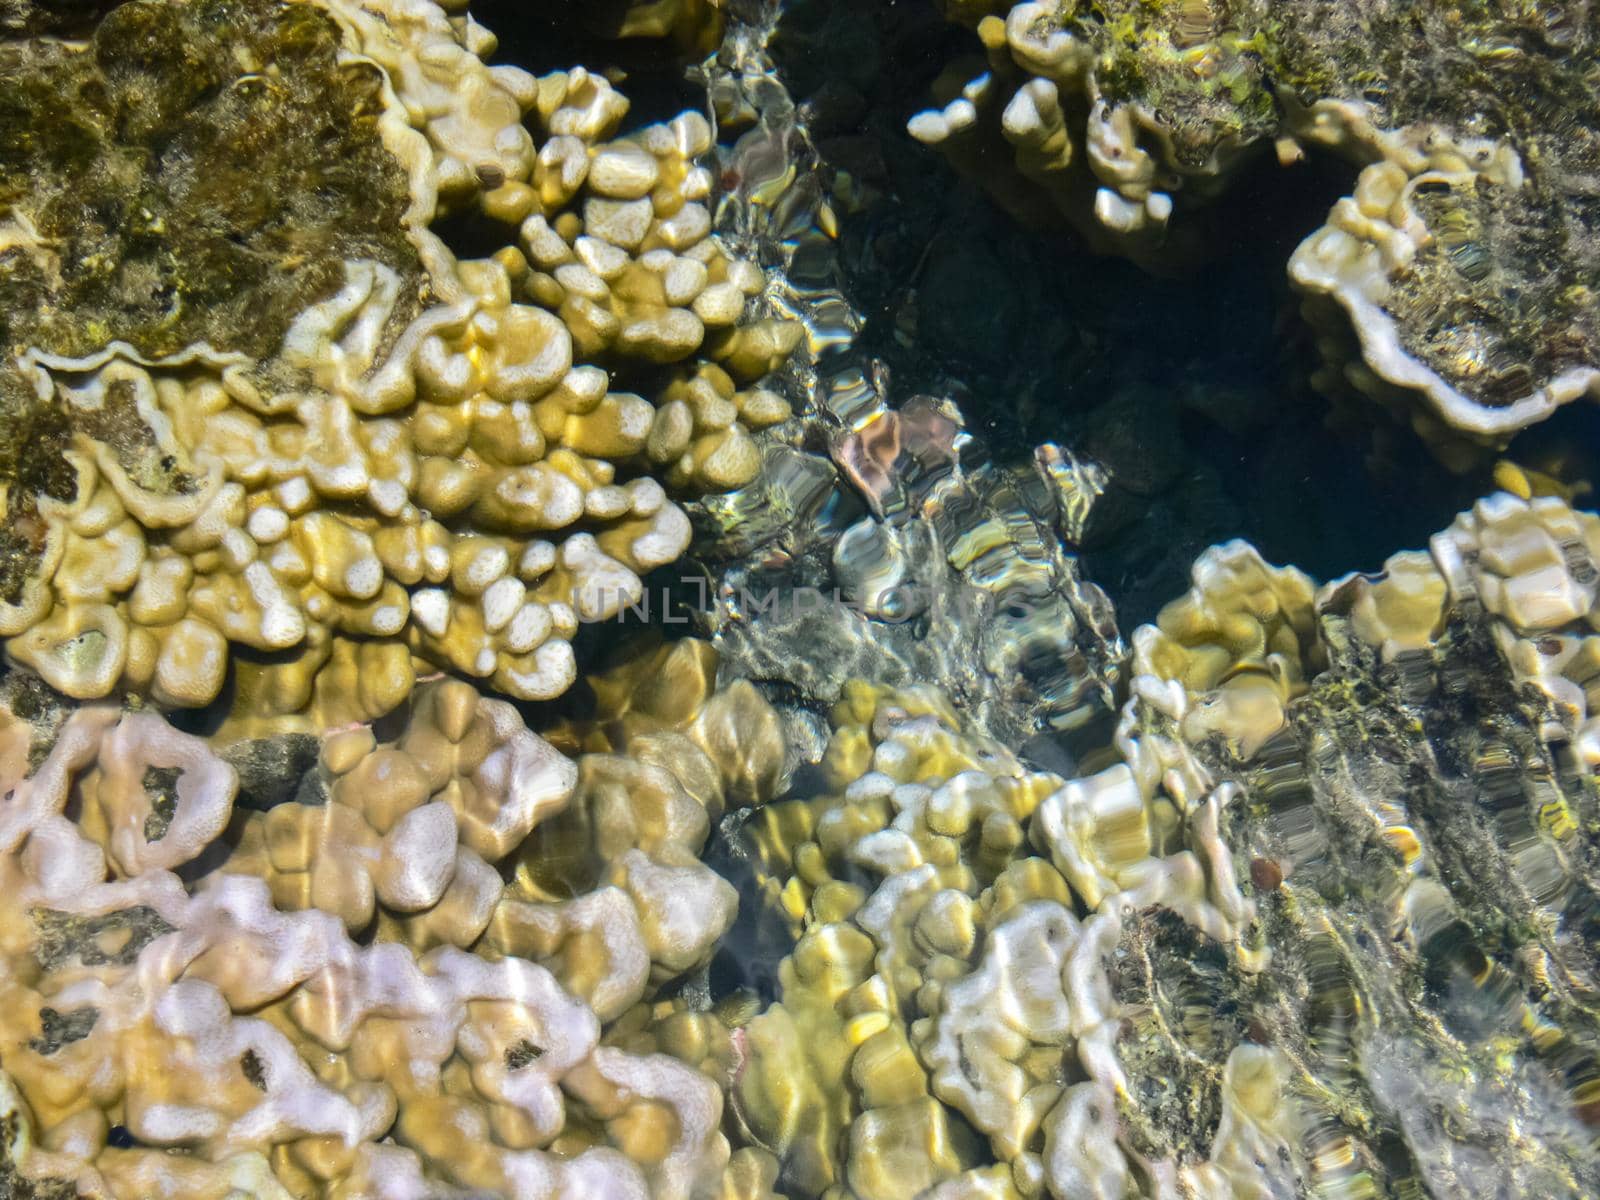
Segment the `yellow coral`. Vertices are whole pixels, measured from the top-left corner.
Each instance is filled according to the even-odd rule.
[[[1159,903],[1222,942],[1236,942],[1251,916],[1217,825],[1229,788],[1215,788],[1185,745],[1163,734],[1173,715],[1146,716],[1140,700],[1130,703],[1117,738],[1128,761],[1072,783],[1024,767],[1007,750],[969,731],[944,698],[923,689],[895,693],[857,683],[847,687],[833,714],[836,730],[820,765],[834,792],[768,805],[745,826],[770,901],[798,933],[794,951],[780,966],[781,999],[743,1028],[749,1056],[733,1090],[736,1110],[759,1144],[778,1156],[781,1182],[807,1194],[912,1197],[942,1184],[1007,1196],[1016,1180],[1032,1195],[1052,1168],[1037,1148],[1067,1101],[1062,1079],[1082,1070],[1113,1096],[1123,1082],[1114,1047],[1122,1026],[1101,967],[1121,937],[1123,912]],[[981,1167],[990,1153],[1005,1170]]]
[[[515,68],[484,65],[493,38],[424,0],[353,6],[328,0],[352,50],[383,69],[394,91],[380,127],[385,144],[410,171],[413,208],[406,218],[436,302],[418,312],[393,268],[361,258],[342,263],[343,287],[297,314],[276,353],[263,362],[202,346],[153,362],[117,342],[77,360],[33,352],[22,357],[40,395],[87,416],[111,408],[145,432],[129,446],[81,432],[68,460],[77,477],[76,500],[37,502],[41,549],[17,599],[0,607],[8,655],[77,699],[135,690],[170,706],[206,706],[224,692],[231,656],[238,664],[231,701],[237,729],[259,728],[286,713],[312,725],[371,719],[405,698],[422,663],[436,663],[524,700],[556,697],[577,677],[570,641],[580,623],[605,620],[640,598],[642,575],[679,557],[691,536],[687,519],[650,471],[678,492],[730,489],[750,481],[761,464],[751,433],[788,417],[788,405],[771,391],[745,388],[796,346],[797,324],[746,318],[766,279],[755,265],[729,256],[710,234],[710,174],[695,162],[712,144],[708,123],[694,112],[611,139],[628,106],[605,80],[579,69],[536,80]],[[439,205],[474,198],[491,216],[520,226],[520,246],[458,263],[425,228]],[[657,400],[610,389],[607,369],[584,360],[684,364]]]
[[[327,800],[231,814],[237,776],[206,744],[151,715],[91,704],[66,719],[47,755],[29,775],[30,730],[7,715],[0,725],[0,1006],[0,1118],[8,1132],[2,1169],[128,1200],[160,1194],[206,1200],[236,1188],[257,1196],[423,1194],[451,1186],[548,1200],[579,1194],[770,1200],[777,1164],[754,1148],[732,1156],[721,1126],[724,1088],[738,1052],[727,1025],[654,992],[700,963],[732,919],[732,890],[697,860],[711,807],[770,799],[784,758],[775,716],[748,687],[714,690],[715,663],[702,644],[685,642],[634,661],[596,684],[619,703],[559,735],[591,744],[576,766],[527,729],[514,710],[458,681],[433,682],[415,692],[397,737],[380,745],[368,727],[330,734],[309,787],[326,786]],[[576,835],[598,862],[618,868],[591,896],[566,902],[544,894],[545,921],[527,891],[590,865],[549,857]],[[666,767],[632,760],[668,748],[685,754],[690,795]],[[625,944],[624,909],[643,957],[605,956],[601,947]],[[601,921],[586,932],[572,916],[584,898],[598,901]],[[490,862],[516,854],[521,878],[508,889]],[[133,1150],[108,1146],[114,1122],[139,1139]],[[602,1041],[602,1015],[617,1022]]]

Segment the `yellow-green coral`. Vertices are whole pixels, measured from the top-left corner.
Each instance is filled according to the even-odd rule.
[[[1227,792],[1202,795],[1210,780],[1181,743],[1138,728],[1132,705],[1119,737],[1127,762],[1074,782],[1027,768],[1002,747],[968,732],[940,696],[925,692],[884,692],[861,685],[835,708],[833,738],[821,766],[829,790],[818,798],[770,804],[747,827],[773,899],[800,935],[780,970],[781,999],[743,1027],[749,1054],[733,1094],[741,1120],[782,1165],[779,1182],[805,1194],[909,1198],[942,1184],[1001,1195],[1073,1194],[1099,1152],[1076,1141],[1107,1126],[1125,1089],[1115,1050],[1121,1024],[1100,965],[1120,937],[1125,915],[1152,904],[1172,909],[1210,937],[1236,940],[1251,917],[1216,822]]]
[[[239,727],[286,713],[325,723],[379,715],[406,697],[420,662],[436,663],[520,698],[552,698],[576,677],[570,641],[580,623],[609,618],[641,595],[641,575],[678,557],[689,541],[689,523],[655,476],[687,494],[745,484],[761,463],[750,433],[789,415],[775,393],[746,388],[794,348],[800,329],[780,321],[743,322],[747,301],[765,286],[761,270],[727,255],[710,235],[707,122],[692,112],[611,141],[628,105],[604,80],[579,69],[538,80],[514,68],[483,65],[493,39],[424,2],[383,9],[329,4],[356,72],[381,72],[383,109],[362,114],[370,150],[405,179],[410,204],[384,214],[399,258],[351,242],[306,249],[322,270],[270,341],[239,339],[219,316],[199,343],[174,350],[115,312],[77,340],[22,338],[11,350],[37,401],[71,430],[56,476],[20,475],[5,497],[11,553],[0,621],[10,656],[80,699],[126,688],[175,706],[206,705],[220,694],[235,661],[231,706]],[[425,225],[442,205],[468,202],[519,228],[517,242],[487,259],[456,261]],[[684,364],[656,402],[612,386],[610,373],[628,365]],[[37,224],[28,193],[13,202],[19,230]],[[227,58],[226,30],[196,51]],[[37,263],[44,243],[27,242],[21,259]],[[156,20],[171,6],[140,0]]]
[[[1571,400],[1600,394],[1600,245],[1593,236],[1588,183],[1600,162],[1593,137],[1567,134],[1600,120],[1592,55],[1593,15],[1585,5],[1418,5],[1381,1],[1333,6],[1301,0],[948,0],[946,14],[974,28],[988,62],[981,74],[955,63],[933,89],[940,107],[916,115],[908,129],[976,178],[1017,217],[1036,226],[1064,217],[1092,246],[1169,266],[1210,252],[1193,209],[1220,198],[1247,158],[1272,151],[1285,164],[1329,148],[1363,168],[1356,188],[1294,253],[1289,271],[1318,330],[1326,366],[1315,382],[1338,401],[1353,390],[1417,429],[1451,466],[1466,466]]]

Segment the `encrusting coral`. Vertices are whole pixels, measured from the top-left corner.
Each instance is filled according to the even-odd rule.
[[[1288,164],[1315,148],[1331,149],[1363,167],[1355,188],[1293,255],[1288,270],[1320,330],[1327,364],[1317,383],[1335,396],[1355,390],[1417,428],[1450,464],[1465,464],[1571,400],[1600,391],[1600,245],[1594,237],[1593,175],[1599,162],[1594,47],[1600,43],[1600,19],[1588,4],[1455,6],[1368,0],[1333,7],[1296,0],[1070,0],[1064,3],[944,0],[947,16],[974,26],[987,60],[971,69],[955,63],[936,89],[942,107],[913,117],[909,131],[976,175],[1012,211],[1033,225],[1063,215],[1096,246],[1153,262],[1183,260],[1204,236],[1193,209],[1220,198],[1243,163],[1269,149]]]
[[[535,737],[508,707],[455,680],[425,684],[389,722],[328,735],[313,781],[264,811],[234,810],[235,772],[212,749],[152,715],[92,704],[68,716],[45,745],[24,721],[0,728],[0,765],[10,786],[0,811],[0,979],[9,1019],[0,1031],[11,1172],[42,1187],[99,1187],[108,1194],[406,1196],[465,1194],[844,1197],[1268,1195],[1345,1188],[1364,1175],[1399,1187],[1478,1171],[1465,1129],[1501,1130],[1517,1144],[1492,1169],[1522,1195],[1581,1196],[1590,1183],[1583,1150],[1600,1072],[1588,958],[1562,930],[1600,914],[1578,837],[1596,770],[1591,643],[1600,635],[1600,522],[1557,499],[1485,499],[1419,553],[1320,588],[1237,542],[1201,556],[1191,590],[1135,635],[1132,692],[1102,769],[1069,779],[1028,766],[925,689],[847,688],[821,760],[790,775],[780,715],[744,680],[718,689],[711,648],[692,639],[659,647],[589,681],[571,715]],[[738,895],[701,857],[716,821],[747,844],[767,903],[795,938],[771,1005],[739,992],[716,1000],[692,984],[733,925]],[[1388,1101],[1409,1073],[1454,1116]]]
[[[314,727],[380,715],[406,698],[421,662],[440,664],[518,698],[553,698],[576,678],[569,641],[580,623],[612,616],[641,595],[640,575],[674,560],[689,543],[689,522],[665,489],[690,495],[745,484],[761,466],[750,432],[786,418],[787,403],[753,384],[796,345],[798,325],[743,317],[765,277],[710,237],[709,125],[695,112],[615,138],[628,104],[606,81],[579,68],[540,78],[482,61],[494,39],[425,0],[381,6],[259,3],[210,16],[211,0],[135,0],[103,19],[85,46],[5,44],[0,73],[15,100],[3,120],[22,153],[0,181],[0,269],[30,303],[6,306],[0,385],[8,422],[31,443],[7,450],[0,630],[10,656],[76,699],[144,692],[165,706],[205,706],[224,690],[240,727],[292,713]],[[471,205],[517,229],[516,242],[485,259],[457,261],[426,227],[439,212]],[[104,170],[144,202],[142,241],[106,219],[73,180]],[[275,227],[260,198],[324,193],[339,196]],[[46,142],[28,134],[56,110],[70,111],[74,137]],[[134,76],[114,65],[129,36],[154,45]],[[255,179],[218,150],[248,130]],[[660,387],[655,402],[611,384],[627,371]],[[185,156],[181,182],[161,154]],[[296,125],[314,108],[319,138]]]
[[[964,731],[960,719],[934,693],[858,688],[834,710],[834,737],[822,764],[826,795],[767,806],[747,827],[778,904],[801,933],[780,973],[781,999],[742,1030],[749,1056],[734,1090],[737,1111],[755,1139],[781,1160],[780,1183],[802,1194],[885,1200],[943,1194],[1122,1196],[1131,1178],[1114,1133],[1128,1088],[1117,1055],[1122,1023],[1103,964],[1137,913],[1150,907],[1171,911],[1251,964],[1261,956],[1243,940],[1253,917],[1219,833],[1220,813],[1235,789],[1215,789],[1181,742],[1143,735],[1130,709],[1117,740],[1127,761],[1075,781],[1027,768],[1002,746]],[[1145,1165],[1204,1190],[1257,1180],[1261,1169],[1232,1159],[1232,1138],[1222,1135],[1208,1162]],[[1245,1065],[1259,1049],[1243,1049],[1229,1071],[1273,1075],[1271,1068]]]
[[[551,963],[559,979],[605,1020],[619,1016],[661,983],[681,976],[707,959],[735,919],[738,898],[733,887],[699,859],[712,826],[727,808],[763,804],[776,795],[784,763],[784,743],[777,716],[748,681],[713,692],[716,659],[706,642],[680,641],[593,680],[600,719],[550,731],[554,743],[581,754],[575,799],[560,816],[541,825],[516,853],[510,884],[492,915],[483,945],[493,952],[522,955]]]
[[[1600,1054],[1592,957],[1584,948],[1600,905],[1582,826],[1593,809],[1597,771],[1590,644],[1597,626],[1597,519],[1553,497],[1526,500],[1503,493],[1485,498],[1431,540],[1429,551],[1394,555],[1379,573],[1334,580],[1306,599],[1288,592],[1281,624],[1299,629],[1304,672],[1285,703],[1218,709],[1231,691],[1186,689],[1177,731],[1214,775],[1246,790],[1225,835],[1239,861],[1246,862],[1271,965],[1250,979],[1147,940],[1133,943],[1125,977],[1143,1006],[1139,1059],[1182,1085],[1198,1024],[1204,1046],[1247,1030],[1270,1033],[1300,1097],[1305,1156],[1301,1187],[1312,1194],[1370,1187],[1377,1194],[1456,1188],[1577,1197],[1597,1187],[1592,1148]],[[1264,675],[1265,643],[1222,639],[1162,617],[1162,629],[1135,633],[1136,670],[1197,653],[1232,662],[1235,679]],[[1229,579],[1197,565],[1193,595],[1215,610],[1233,608]],[[1257,576],[1285,576],[1238,543],[1227,550]],[[1137,1134],[1148,1145],[1171,1139],[1158,1123]],[[1183,1016],[1185,1003],[1218,1014],[1204,1023]],[[1485,1160],[1481,1144],[1506,1144],[1507,1152]],[[1172,1086],[1165,1104],[1179,1103],[1186,1088]]]
[[[717,693],[707,647],[686,641],[595,681],[596,715],[559,733],[576,763],[525,728],[511,708],[453,680],[418,689],[398,738],[381,746],[367,728],[330,734],[318,770],[326,801],[233,812],[237,775],[207,744],[148,714],[91,704],[67,717],[41,759],[31,726],[12,717],[0,731],[0,878],[1,1102],[11,1178],[116,1197],[450,1196],[768,1197],[775,1166],[754,1148],[732,1156],[721,1130],[723,1086],[660,1021],[643,1048],[637,1021],[604,1028],[701,964],[733,915],[734,895],[698,858],[712,814],[772,797],[784,762],[776,716],[745,683]],[[510,855],[520,864],[509,887],[488,864]]]
[[[352,935],[368,929],[382,904],[379,936],[406,941],[420,951],[438,944],[470,946],[483,931],[503,887],[494,866],[523,842],[536,826],[569,804],[579,775],[576,766],[527,729],[509,704],[483,697],[464,682],[449,680],[424,685],[414,695],[407,730],[394,744],[378,746],[369,728],[330,735],[322,750],[322,765],[330,778],[323,803],[279,803],[264,813],[243,813],[230,839],[233,849],[221,870],[266,879],[276,906],[291,911],[312,908],[338,916]]]
[[[1595,1183],[1590,1151],[1600,1055],[1584,936],[1600,907],[1577,825],[1593,803],[1599,522],[1557,498],[1488,497],[1420,551],[1318,589],[1299,570],[1271,567],[1241,541],[1212,549],[1195,562],[1192,589],[1134,634],[1133,680],[1109,766],[1069,780],[1034,769],[972,732],[936,693],[858,687],[835,710],[818,796],[769,804],[744,827],[770,902],[798,939],[779,972],[779,1001],[744,1024],[732,1102],[748,1135],[780,1160],[779,1187],[829,1197],[1280,1195],[1439,1186],[1477,1172],[1474,1137],[1517,1137],[1492,1174],[1511,1193],[1580,1196]],[[1434,1121],[1387,1097],[1407,1072],[1452,1115]]]

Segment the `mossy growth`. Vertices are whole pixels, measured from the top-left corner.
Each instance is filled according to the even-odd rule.
[[[23,1174],[13,1159],[14,1152],[25,1148],[22,1115],[14,1109],[0,1115],[0,1195],[12,1200],[71,1200],[79,1194],[75,1181],[63,1178],[35,1179]]]
[[[201,341],[260,360],[275,351],[295,314],[341,285],[343,259],[370,257],[414,278],[420,273],[402,221],[409,201],[405,174],[378,138],[382,80],[374,67],[338,61],[339,33],[329,15],[312,5],[251,0],[134,0],[109,12],[84,45],[35,39],[0,43],[0,225],[16,230],[0,260],[0,340],[11,354],[32,346],[63,355],[87,355],[117,338],[149,356],[169,355]]]
[[[1227,0],[1085,0],[1062,6],[1059,24],[1098,49],[1094,80],[1101,96],[1111,103],[1134,103],[1152,114],[1172,142],[1174,159],[1183,166],[1202,170],[1224,148],[1251,144],[1272,136],[1281,119],[1266,77],[1253,26],[1239,23]]]
[[[1223,1069],[1229,1053],[1246,1038],[1251,1008],[1264,984],[1260,977],[1233,969],[1225,947],[1198,934],[1173,913],[1153,908],[1134,915],[1109,963],[1109,979],[1120,1009],[1127,1014],[1126,1034],[1118,1043],[1118,1056],[1130,1078],[1130,1090],[1118,1104],[1129,1143],[1142,1155],[1192,1162],[1205,1158],[1220,1118]]]
[[[63,1046],[83,1039],[89,1035],[99,1017],[99,1011],[91,1006],[85,1006],[62,1013],[49,1006],[43,1006],[39,1012],[41,1034],[29,1040],[28,1046],[37,1053],[46,1056],[54,1054]]]
[[[76,477],[63,455],[71,441],[71,429],[65,414],[57,405],[41,401],[14,365],[0,360],[0,485],[7,487],[5,517],[0,523],[0,600],[14,604],[21,599],[24,585],[44,547],[47,528],[38,511],[38,497],[48,496],[61,501],[76,498]]]
[[[1478,180],[1458,186],[1423,184],[1416,193],[1416,208],[1434,236],[1395,283],[1385,307],[1400,321],[1408,347],[1453,386],[1489,406],[1513,403],[1564,370],[1600,362],[1600,255],[1582,219],[1564,220],[1558,210],[1570,204],[1534,182],[1514,191]]]
[[[50,971],[74,959],[88,967],[110,964],[120,966],[130,965],[150,942],[174,930],[155,910],[144,904],[93,916],[80,916],[55,910],[38,908],[29,911],[38,935],[34,957],[43,971]]]
[[[143,789],[150,802],[152,811],[146,817],[142,832],[147,842],[156,842],[166,835],[176,813],[177,801],[177,782],[180,772],[177,768],[148,767],[142,779]]]

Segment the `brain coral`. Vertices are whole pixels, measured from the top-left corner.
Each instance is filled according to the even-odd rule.
[[[0,623],[9,655],[75,698],[144,691],[164,705],[204,706],[223,691],[240,719],[314,712],[326,721],[377,716],[409,693],[419,660],[443,665],[523,699],[556,696],[575,679],[570,641],[579,623],[608,617],[639,596],[641,574],[675,559],[689,542],[689,523],[663,486],[691,494],[745,483],[761,461],[749,432],[789,415],[775,393],[746,387],[781,361],[798,339],[798,326],[742,318],[765,278],[710,238],[707,122],[693,112],[614,138],[628,105],[604,80],[579,69],[542,78],[482,62],[494,40],[424,0],[372,6],[134,0],[101,21],[84,44],[22,40],[1,45],[0,269],[7,286],[0,396],[6,422]],[[457,261],[426,226],[439,212],[471,205],[516,229],[514,244],[485,259]],[[655,401],[612,385],[628,375],[655,389]]]
[[[1310,148],[1329,148],[1363,167],[1357,186],[1293,255],[1289,271],[1323,333],[1324,391],[1364,393],[1419,429],[1451,462],[1465,461],[1474,446],[1499,443],[1575,398],[1600,391],[1600,259],[1593,180],[1600,158],[1596,45],[1600,45],[1600,16],[1587,4],[1457,6],[1364,0],[1334,6],[1293,0],[1072,0],[1063,3],[945,0],[947,15],[974,26],[988,60],[979,75],[956,65],[939,86],[940,107],[912,118],[910,132],[974,171],[1010,210],[1032,223],[1063,215],[1094,245],[1151,261],[1181,259],[1204,237],[1194,209],[1222,197],[1242,162],[1269,149],[1290,163]]]

